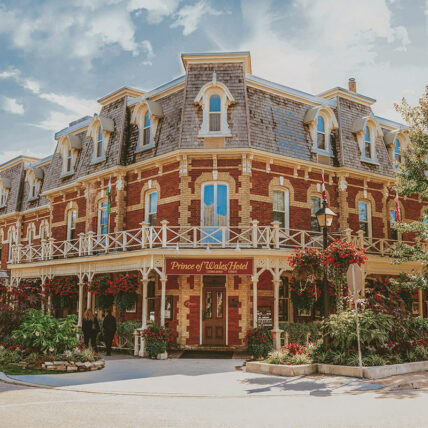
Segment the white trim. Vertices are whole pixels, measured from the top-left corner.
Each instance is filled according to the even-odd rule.
[[[156,199],[156,213],[155,211],[156,217],[158,212],[159,198],[159,192],[155,189],[148,189],[150,190],[146,191],[145,198],[144,221],[149,223],[149,218],[150,214],[155,214],[151,212],[150,211],[150,196],[155,193],[157,194]]]
[[[357,211],[358,215],[359,227],[360,229],[360,223],[362,223],[360,220],[360,212],[359,207],[360,203],[362,203],[366,204],[367,208],[367,216],[368,232],[368,236],[363,235],[365,236],[363,237],[370,239],[373,237],[372,232],[372,211],[371,202],[367,200],[363,199],[364,200],[358,200]]]
[[[282,192],[284,200],[284,209],[285,211],[283,212],[284,216],[284,228],[289,231],[290,211],[289,195],[290,191],[287,187],[275,188],[274,186],[272,194],[273,198],[272,203],[272,217],[274,212],[276,212],[280,213],[282,211],[278,211],[274,209],[274,192]]]

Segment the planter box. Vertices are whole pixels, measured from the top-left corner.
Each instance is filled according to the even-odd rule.
[[[278,365],[259,362],[247,362],[245,371],[250,372],[282,376],[299,376],[317,373],[331,375],[354,377],[361,378],[361,371],[359,367],[324,364],[313,364],[293,366],[287,365]],[[413,373],[423,371],[428,371],[428,361],[422,361],[418,362],[414,362],[383,366],[363,367],[363,378],[370,379],[378,379],[395,375]]]
[[[317,369],[316,364],[295,365],[283,365],[271,364],[260,362],[246,362],[246,371],[250,372],[268,374],[274,375],[285,376],[298,376],[307,375],[311,374],[316,373]]]

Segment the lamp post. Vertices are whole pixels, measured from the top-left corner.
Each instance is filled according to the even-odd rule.
[[[323,199],[322,206],[316,213],[317,220],[319,225],[323,231],[323,249],[325,250],[328,245],[328,241],[327,230],[331,225],[335,216],[337,216],[332,210],[327,207],[327,203],[326,199]],[[329,304],[328,287],[327,270],[327,266],[324,266],[323,290],[324,296],[324,315],[326,318],[329,314]]]

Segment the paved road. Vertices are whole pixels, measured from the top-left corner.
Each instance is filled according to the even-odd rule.
[[[313,427],[428,427],[426,412],[428,397],[426,391],[419,390],[392,392],[386,392],[382,385],[364,382],[357,379],[315,376],[303,378],[286,378],[246,373],[235,368],[242,361],[232,360],[179,360],[157,361],[115,358],[108,361],[106,370],[84,374],[40,376],[27,376],[24,380],[50,385],[56,384],[56,388],[15,386],[0,383],[0,426],[11,427],[144,427]]]

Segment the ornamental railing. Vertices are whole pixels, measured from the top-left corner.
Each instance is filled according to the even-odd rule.
[[[254,220],[250,226],[169,226],[168,221],[163,220],[160,226],[151,226],[143,221],[138,229],[128,230],[100,235],[93,232],[81,233],[77,239],[72,240],[58,241],[53,238],[42,240],[39,245],[29,245],[15,244],[12,248],[12,256],[8,263],[17,264],[58,259],[64,259],[145,249],[202,249],[257,249],[290,250],[296,248],[323,248],[323,237],[321,232],[283,228],[279,227],[279,222],[273,222],[272,226],[259,226],[258,221]],[[397,241],[386,239],[364,237],[364,233],[360,231],[355,235],[350,234],[352,230],[348,229],[342,233],[328,233],[328,243],[340,238],[355,243],[358,247],[367,249],[367,253],[385,256],[389,255]]]

